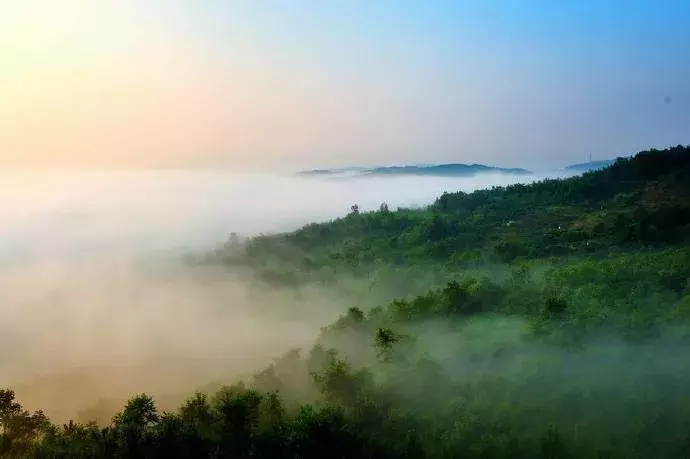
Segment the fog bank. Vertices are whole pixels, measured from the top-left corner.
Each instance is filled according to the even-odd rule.
[[[541,178],[536,176],[487,175],[470,178],[407,177],[331,180],[278,175],[199,171],[120,172],[2,173],[4,187],[0,191],[4,205],[0,213],[0,290],[4,293],[0,309],[0,386],[13,386],[28,408],[43,408],[57,420],[76,415],[72,410],[86,409],[102,397],[123,399],[135,391],[162,394],[185,392],[212,381],[225,381],[253,372],[290,347],[307,347],[325,324],[350,305],[331,292],[272,290],[252,279],[251,274],[233,270],[184,266],[178,259],[185,251],[205,251],[223,242],[231,231],[246,235],[293,229],[309,222],[342,216],[356,203],[364,210],[377,208],[382,201],[392,207],[426,205],[443,192],[473,189]]]

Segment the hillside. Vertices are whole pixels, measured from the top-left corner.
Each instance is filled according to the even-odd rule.
[[[383,203],[380,211],[361,213],[355,207],[348,215],[330,222],[310,224],[292,233],[259,237],[250,241],[241,260],[229,256],[228,260],[263,264],[268,259],[315,272],[324,267],[340,265],[355,266],[377,262],[401,266],[423,262],[461,264],[491,261],[508,262],[515,260],[603,253],[633,249],[666,247],[688,242],[690,217],[690,153],[688,148],[679,146],[668,150],[640,152],[632,158],[621,158],[609,167],[566,179],[553,179],[527,185],[521,184],[467,193],[445,193],[426,209],[400,209],[392,211]]]
[[[387,209],[362,214],[355,206],[347,216],[325,223],[311,224],[292,233],[257,237],[245,242],[234,240],[204,261],[254,269],[261,288],[296,289],[316,283],[351,294],[352,305],[323,330],[311,349],[290,349],[248,380],[225,387],[212,395],[196,394],[172,413],[160,413],[153,399],[145,395],[134,396],[105,428],[89,424],[52,425],[42,413],[24,412],[11,391],[0,391],[0,454],[15,457],[183,457],[298,458],[340,457],[345,458],[616,458],[687,457],[690,443],[687,386],[690,382],[690,240],[690,148],[681,146],[661,151],[647,151],[578,177],[464,193],[446,193],[425,209]]]
[[[627,333],[631,313],[656,316],[649,323],[672,321],[690,278],[690,264],[687,248],[690,237],[690,148],[680,146],[666,150],[641,152],[633,157],[619,159],[610,167],[571,178],[464,193],[446,193],[425,209],[388,209],[384,204],[379,211],[363,213],[353,210],[346,216],[327,223],[312,224],[291,233],[254,238],[245,245],[217,253],[212,259],[228,264],[252,265],[260,279],[278,285],[300,285],[316,281],[343,290],[356,304],[372,306],[398,298],[414,300],[432,289],[441,289],[460,278],[482,279],[479,284],[504,293],[478,309],[483,312],[538,314],[548,298],[570,298],[572,315],[578,322],[617,327]],[[531,282],[511,284],[516,275]],[[665,310],[656,301],[664,297]]]

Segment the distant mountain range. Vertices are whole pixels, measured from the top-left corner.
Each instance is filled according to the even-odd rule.
[[[526,175],[533,172],[520,168],[502,168],[476,164],[466,165],[468,164],[451,163],[449,164],[413,165],[391,166],[359,167],[350,167],[334,169],[317,169],[301,171],[297,175],[318,176],[343,175],[366,176],[376,175],[381,176],[407,175],[424,176],[461,177],[471,176],[482,173],[498,173]]]
[[[484,173],[499,173],[515,175],[528,175],[534,172],[521,168],[505,168],[476,164],[448,163],[446,164],[433,164],[386,166],[357,166],[328,169],[313,169],[296,172],[298,175],[307,176],[359,177],[366,176],[426,176],[449,177],[468,177]],[[581,173],[605,168],[616,161],[611,159],[609,160],[599,160],[565,166],[564,170]]]
[[[614,158],[607,160],[601,160],[591,161],[583,163],[574,164],[566,167],[565,169],[571,171],[583,172],[602,169],[607,167],[615,162]]]

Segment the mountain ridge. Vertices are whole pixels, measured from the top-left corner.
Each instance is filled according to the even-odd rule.
[[[571,171],[585,172],[589,171],[602,169],[607,167],[613,164],[617,160],[613,159],[606,159],[604,160],[597,160],[589,161],[582,163],[573,164],[565,167],[566,170]]]
[[[359,166],[354,166],[341,168],[325,169],[315,169],[298,171],[296,175],[307,176],[323,176],[348,174],[352,174],[360,176],[385,175],[448,176],[470,176],[482,173],[496,172],[525,175],[533,172],[522,168],[504,168],[479,164],[449,163],[443,163],[441,164],[407,165],[381,166],[373,166],[369,167]]]
[[[317,168],[297,171],[295,175],[304,176],[340,176],[344,175],[356,177],[369,176],[395,176],[399,175],[416,176],[461,177],[467,177],[483,173],[499,173],[521,175],[533,175],[534,171],[524,168],[507,168],[476,163],[469,164],[465,163],[430,163],[426,164],[407,164],[379,166],[349,166],[333,168]],[[615,163],[616,159],[601,159],[567,165],[560,170],[581,173],[603,169]]]

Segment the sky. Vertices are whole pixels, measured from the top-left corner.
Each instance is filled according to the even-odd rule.
[[[359,164],[461,162],[536,169],[630,154],[642,149],[690,143],[690,4],[687,0],[611,1],[482,0],[421,2],[413,0],[346,1],[266,0],[237,1],[205,0],[60,0],[0,0],[0,166],[45,167],[299,168]]]

